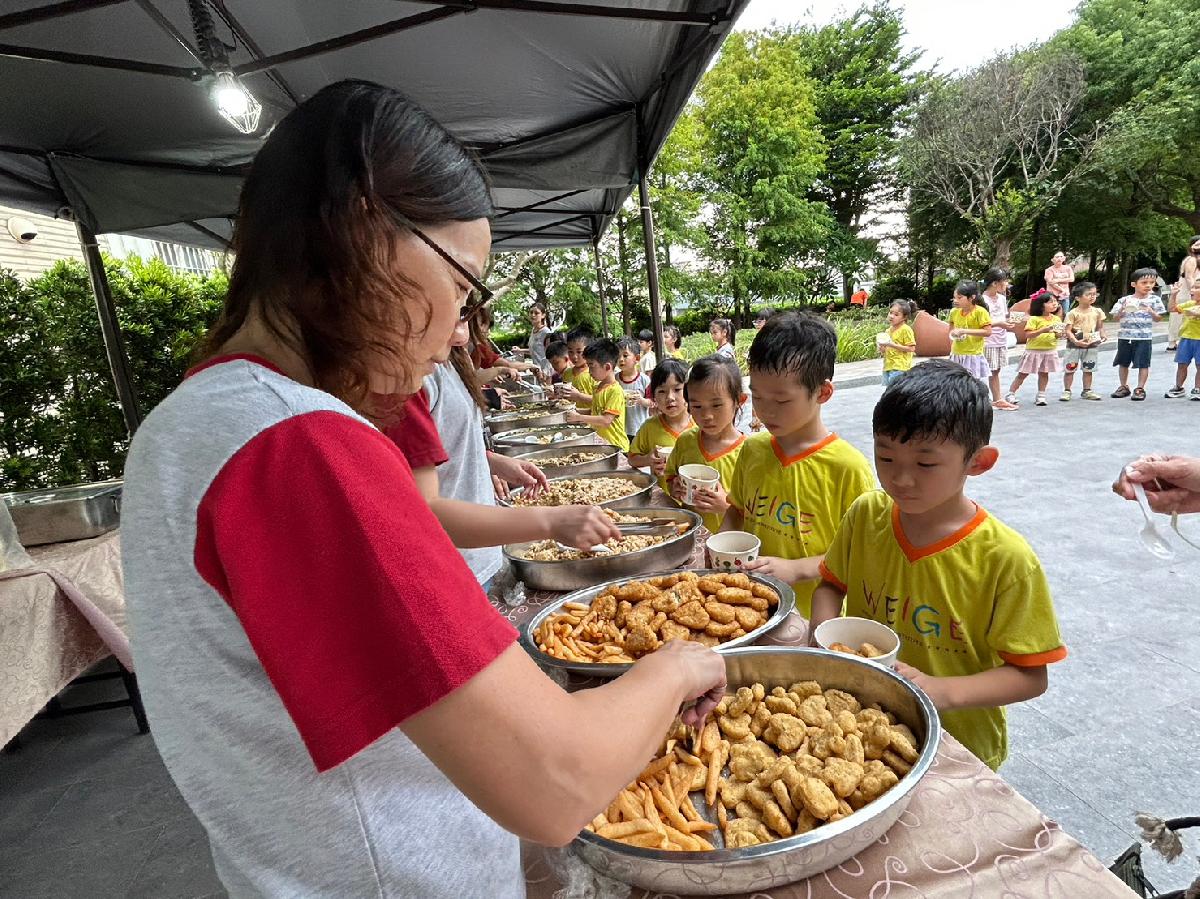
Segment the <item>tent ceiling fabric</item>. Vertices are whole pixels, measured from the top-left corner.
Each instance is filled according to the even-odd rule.
[[[201,62],[170,31],[194,44],[186,0],[79,0],[51,5],[85,9],[36,22],[11,16],[47,6],[48,0],[1,0],[0,5],[0,200],[52,215],[67,206],[97,233],[122,230],[210,246],[229,236],[242,175],[271,125],[301,99],[342,78],[365,78],[396,87],[414,98],[479,154],[490,172],[498,211],[493,234],[497,250],[587,245],[600,235],[660,147],[709,60],[749,0],[363,0],[212,0],[218,38],[231,45],[230,62],[265,108],[257,135],[242,136],[218,116],[202,80],[29,57],[70,54],[147,63],[170,72],[202,71]],[[383,35],[311,56],[259,66],[261,55],[269,58],[367,29]],[[689,18],[689,22],[637,18],[643,13]]]

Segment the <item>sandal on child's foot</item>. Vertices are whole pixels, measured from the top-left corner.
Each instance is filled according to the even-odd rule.
[[[1130,396],[1131,392],[1128,386],[1122,385],[1111,394],[1111,398],[1125,398]]]
[[[1133,389],[1132,396],[1132,400],[1137,401],[1144,401],[1146,398],[1146,393],[1144,389],[1140,387]]]
[[[1182,398],[1185,394],[1185,389],[1181,386],[1176,386],[1169,389],[1164,395],[1165,398]]]
[[[1000,400],[998,401],[994,401],[992,405],[994,409],[1002,411],[1012,411],[1017,410],[1020,406],[1005,400]]]

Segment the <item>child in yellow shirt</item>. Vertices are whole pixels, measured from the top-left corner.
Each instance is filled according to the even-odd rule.
[[[1189,365],[1194,363],[1196,367],[1194,385],[1190,395],[1191,400],[1200,401],[1200,280],[1197,280],[1190,288],[1190,299],[1182,294],[1171,311],[1182,313],[1183,317],[1175,358],[1177,369],[1175,386],[1164,395],[1168,398],[1177,398],[1183,396]]]
[[[719,474],[719,482],[715,490],[694,490],[692,508],[702,516],[705,527],[713,534],[717,531],[729,505],[727,493],[732,473],[745,438],[735,426],[736,416],[746,397],[742,390],[741,372],[732,357],[714,354],[697,360],[690,370],[684,392],[689,411],[697,427],[679,435],[665,469],[670,495],[682,505],[686,495],[686,487],[677,476],[680,467],[687,464],[704,464],[716,469]]]
[[[583,354],[588,364],[589,375],[595,385],[590,396],[590,415],[573,410],[567,413],[566,420],[571,423],[578,423],[590,425],[604,441],[625,452],[630,448],[625,426],[626,406],[624,392],[616,382],[615,373],[619,352],[616,342],[607,337],[590,343]]]
[[[988,387],[949,361],[935,360],[917,367],[886,390],[873,411],[876,466],[883,489],[863,496],[850,508],[821,565],[822,582],[813,598],[812,628],[842,613],[877,620],[893,628],[901,638],[897,670],[922,688],[938,707],[945,728],[994,770],[1008,755],[1004,706],[1041,696],[1047,686],[1047,664],[1066,658],[1047,582],[1038,558],[1025,540],[963,494],[967,477],[983,474],[995,465],[999,452],[990,444],[993,411]]]
[[[890,307],[887,318],[889,327],[886,333],[887,341],[879,344],[878,349],[884,360],[882,383],[887,386],[904,372],[912,369],[916,347],[915,335],[910,323],[917,309],[912,301],[900,299],[894,302]]]
[[[1025,325],[1026,347],[1019,370],[1010,387],[1005,399],[1014,405],[1018,403],[1017,393],[1025,380],[1030,374],[1037,374],[1038,391],[1034,401],[1037,406],[1047,406],[1046,392],[1050,373],[1062,371],[1063,365],[1058,353],[1058,330],[1062,324],[1060,303],[1057,297],[1047,291],[1033,297],[1030,302],[1030,317]]]
[[[567,348],[570,367],[561,372],[562,381],[566,386],[563,390],[563,395],[576,402],[576,411],[590,413],[592,406],[592,394],[596,386],[585,357],[586,350],[595,336],[587,326],[579,326],[570,330],[567,335]]]
[[[659,480],[660,487],[665,491],[669,490],[666,478],[667,459],[655,452],[658,447],[674,447],[679,437],[694,425],[688,410],[684,393],[688,370],[686,363],[670,358],[658,363],[650,376],[650,388],[658,414],[648,418],[635,435],[628,454],[629,463],[636,468],[648,468]]]
[[[822,318],[789,310],[771,316],[755,336],[748,355],[754,410],[767,431],[749,436],[739,457],[730,488],[730,505],[722,530],[744,530],[760,537],[761,557],[746,567],[791,583],[796,592],[796,612],[807,618],[821,559],[847,509],[863,493],[874,488],[875,481],[867,460],[858,450],[832,432],[822,423],[822,406],[832,397],[837,338],[833,328]]]
[[[985,300],[979,295],[978,285],[973,281],[960,281],[956,286],[950,315],[951,361],[959,365],[981,380],[990,381],[991,370],[984,353],[984,338],[992,334],[992,319]]]

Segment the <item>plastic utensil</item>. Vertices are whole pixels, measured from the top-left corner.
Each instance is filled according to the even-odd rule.
[[[1139,482],[1130,481],[1136,499],[1144,516],[1145,524],[1140,533],[1141,540],[1149,552],[1158,558],[1165,560],[1173,559],[1175,555],[1174,551],[1160,533],[1154,523],[1151,510],[1143,487]]]

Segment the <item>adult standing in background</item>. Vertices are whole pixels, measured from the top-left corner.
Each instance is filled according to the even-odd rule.
[[[1058,251],[1052,258],[1052,264],[1044,271],[1045,288],[1059,300],[1064,318],[1070,307],[1070,295],[1071,287],[1075,279],[1075,274],[1073,268],[1067,264],[1065,253]]]
[[[1181,302],[1187,302],[1190,298],[1193,285],[1200,279],[1200,235],[1194,235],[1189,242],[1189,248],[1180,265],[1179,277],[1171,292],[1167,305],[1170,312],[1167,349],[1172,351],[1177,349],[1183,317],[1176,309],[1176,305]]]

